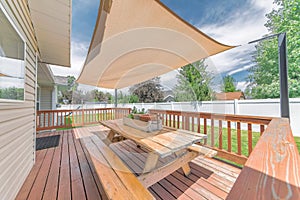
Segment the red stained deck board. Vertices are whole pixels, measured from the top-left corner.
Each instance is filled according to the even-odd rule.
[[[59,131],[52,133],[37,135],[41,137],[56,134],[61,134],[60,146],[36,152],[36,162],[21,190],[20,191],[17,199],[26,199],[28,196],[48,199],[77,199],[105,199],[106,196],[87,152],[81,141],[74,136],[74,130]],[[148,188],[153,195],[157,199],[225,199],[233,184],[236,176],[239,174],[240,170],[216,160],[204,158],[196,158],[191,165],[191,176],[185,177],[181,169],[176,171],[159,182]],[[147,154],[146,150],[142,148],[138,148],[134,142],[126,140],[122,142],[111,145],[111,147],[129,167],[134,172],[138,174],[143,169]],[[81,131],[96,131],[103,138],[107,133],[99,131],[99,127],[87,127]],[[168,159],[160,159],[160,165]],[[34,196],[32,192],[37,192],[38,194]],[[225,178],[230,176],[230,181]]]

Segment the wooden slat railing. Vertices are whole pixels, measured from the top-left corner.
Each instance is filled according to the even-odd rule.
[[[300,158],[289,123],[289,119],[281,119],[273,119],[268,126],[258,142],[243,168],[228,196],[227,199],[231,200],[273,199],[277,199],[300,200]]]
[[[68,110],[47,110],[37,111],[37,131],[43,130],[47,130],[61,128],[68,128],[93,124],[97,124],[99,121],[103,120],[118,119],[124,116],[129,114],[131,109],[129,108],[98,108],[96,109],[90,109]]]
[[[263,133],[266,127],[273,118],[267,117],[232,115],[217,114],[197,112],[188,112],[164,110],[149,110],[149,112],[153,114],[155,113],[159,115],[163,121],[163,125],[175,128],[178,128],[206,134],[208,135],[207,145],[218,151],[218,156],[242,165],[246,162],[248,157],[259,138]],[[253,131],[255,127],[255,131]]]

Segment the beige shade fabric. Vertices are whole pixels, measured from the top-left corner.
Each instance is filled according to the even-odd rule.
[[[41,61],[44,63],[50,64],[70,67],[70,49],[71,27],[71,0],[28,0],[28,5],[30,10],[30,14],[32,19],[38,43],[41,56]]]
[[[232,48],[234,47],[221,44],[214,40],[183,20],[174,13],[159,1],[153,0],[102,0],[99,11],[95,29],[86,60],[77,82],[84,84],[107,88],[123,88],[150,79],[199,60]]]

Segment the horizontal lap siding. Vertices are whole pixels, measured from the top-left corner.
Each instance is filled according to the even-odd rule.
[[[52,110],[52,89],[54,88],[50,87],[40,86],[41,95],[40,96],[40,110]]]
[[[25,101],[16,103],[9,102],[1,102],[0,105],[0,184],[0,197],[7,200],[14,199],[30,171],[34,163],[34,158],[35,154],[34,147],[34,141],[35,105],[35,76],[36,72],[35,67],[35,53],[37,48],[32,23],[30,20],[29,11],[25,0],[0,0],[1,4],[9,15],[14,24],[24,37],[26,44],[26,57],[25,80]]]

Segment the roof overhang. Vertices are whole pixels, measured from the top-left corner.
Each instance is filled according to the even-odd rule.
[[[38,85],[43,86],[53,86],[55,85],[54,76],[49,66],[49,65],[43,63],[39,63],[39,65],[37,69],[37,81]]]
[[[198,29],[185,21],[178,16],[158,0],[102,0],[99,10],[95,29],[86,60],[80,76],[76,82],[107,88],[123,88],[149,79],[166,73],[173,70],[207,57],[225,51],[234,47],[219,43],[203,33]]]
[[[41,62],[56,65],[70,67],[70,49],[71,27],[71,0],[28,0],[28,4],[30,11],[30,13],[34,28],[39,48]]]

